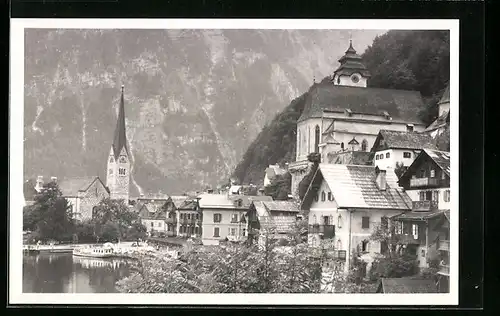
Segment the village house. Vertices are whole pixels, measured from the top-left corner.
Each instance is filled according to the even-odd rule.
[[[181,237],[190,238],[201,238],[203,229],[203,213],[199,205],[197,198],[190,198],[185,200],[182,204],[180,204],[177,210],[178,215],[177,226],[177,236]]]
[[[434,139],[428,134],[424,133],[381,130],[380,131],[371,150],[373,164],[383,170],[396,169],[398,163],[402,164],[406,168],[411,165],[422,149],[422,148],[437,149],[434,143]]]
[[[247,239],[247,233],[246,214],[252,201],[272,201],[272,197],[268,196],[252,196],[229,194],[205,194],[198,195],[199,201],[199,205],[203,214],[202,241],[204,245],[218,245],[221,240],[243,241]]]
[[[396,236],[400,243],[405,244],[407,252],[417,256],[420,267],[427,268],[433,263],[439,262],[439,283],[440,291],[447,292],[449,288],[449,258],[450,192],[450,158],[449,153],[435,150],[424,149],[401,177],[399,181],[412,200],[412,211],[393,217]]]
[[[390,225],[388,218],[411,210],[411,200],[408,196],[397,184],[397,176],[393,173],[389,173],[374,166],[327,164],[320,163],[301,204],[301,209],[307,213],[309,225],[308,241],[312,247],[319,247],[322,240],[329,240],[335,249],[334,257],[338,258],[344,271],[347,272],[351,264],[351,256],[356,255],[362,260],[370,264],[378,254],[383,253],[388,249],[386,244],[370,240],[373,231],[382,225]]]
[[[290,163],[288,169],[292,176],[292,194],[296,194],[299,183],[307,173],[310,167],[307,157],[310,153],[320,153],[322,162],[328,162],[328,157],[343,151],[354,151],[369,152],[373,145],[378,134],[381,129],[398,131],[421,132],[425,130],[425,125],[419,117],[418,112],[424,105],[420,92],[403,90],[372,88],[368,87],[369,71],[364,65],[361,57],[356,52],[351,44],[340,61],[340,66],[334,73],[330,81],[326,81],[313,85],[308,93],[304,110],[297,122],[297,137],[295,162]]]
[[[166,230],[166,223],[167,213],[164,207],[170,197],[166,195],[155,195],[143,196],[138,197],[135,208],[139,215],[141,222],[146,228],[148,233],[152,236],[164,234]]]
[[[293,229],[298,217],[300,211],[298,206],[295,202],[289,201],[253,201],[251,204],[247,213],[247,224],[248,240],[253,243],[263,244],[265,238],[280,239],[288,239],[288,235]]]
[[[269,167],[265,169],[264,186],[266,186],[270,185],[272,181],[276,178],[276,176],[282,175],[288,172],[287,171],[287,170],[280,167],[280,166],[276,164],[274,165],[269,165]]]
[[[449,84],[448,84],[438,104],[439,109],[438,116],[425,130],[425,132],[430,134],[433,138],[439,135],[448,127],[449,127],[450,121],[450,88]]]

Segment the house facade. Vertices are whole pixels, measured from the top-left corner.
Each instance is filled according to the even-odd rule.
[[[199,205],[203,214],[202,237],[202,241],[204,245],[218,245],[220,241],[226,240],[239,241],[243,241],[247,239],[247,231],[246,214],[252,201],[272,201],[272,198],[268,196],[250,196],[231,194],[203,194],[199,196]]]
[[[428,134],[424,133],[381,130],[378,134],[374,144],[371,150],[372,161],[374,165],[383,170],[396,169],[398,163],[407,168],[411,165],[420,152],[422,148],[437,149],[434,143],[434,139]]]
[[[386,251],[387,246],[370,240],[373,231],[381,225],[390,225],[389,217],[411,210],[411,200],[399,186],[395,175],[371,166],[328,164],[320,164],[310,184],[301,206],[302,210],[308,213],[309,229],[308,241],[312,247],[319,247],[322,240],[328,240],[335,250],[335,256],[346,273],[349,269],[353,254],[369,264],[377,255]]]
[[[246,215],[247,221],[247,226],[248,240],[252,243],[264,244],[266,238],[279,239],[283,238],[288,239],[290,233],[293,229],[300,211],[299,207],[295,202],[289,201],[253,201],[250,206]]]
[[[353,48],[351,43],[350,47],[339,61],[340,65],[330,80],[315,84],[309,91],[304,109],[301,116],[297,122],[297,137],[295,162],[289,163],[289,171],[292,175],[292,194],[296,194],[299,183],[307,173],[310,167],[307,157],[310,153],[320,153],[323,162],[327,161],[328,156],[343,151],[358,151],[369,152],[373,145],[380,130],[409,131],[421,132],[425,130],[425,125],[418,116],[418,112],[423,106],[423,101],[419,92],[402,90],[372,88],[368,87],[369,71],[363,64],[362,59]]]

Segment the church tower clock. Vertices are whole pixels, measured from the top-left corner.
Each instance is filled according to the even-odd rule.
[[[107,176],[106,184],[110,191],[110,198],[116,200],[124,199],[128,205],[129,195],[130,163],[126,135],[124,101],[124,85],[121,88],[121,98],[120,100],[118,117],[115,131],[112,145],[109,153],[107,165]]]
[[[339,68],[334,72],[332,81],[334,85],[350,86],[361,87],[367,87],[367,81],[370,76],[370,74],[365,65],[363,64],[361,56],[357,54],[356,50],[352,47],[352,41],[350,41],[349,47],[343,56],[338,60],[340,64]]]

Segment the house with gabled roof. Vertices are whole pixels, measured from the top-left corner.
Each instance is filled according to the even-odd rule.
[[[349,48],[339,60],[340,66],[329,79],[313,85],[307,94],[304,109],[297,122],[297,137],[295,161],[289,164],[288,169],[292,176],[292,193],[296,194],[298,185],[305,176],[311,164],[306,160],[310,153],[319,153],[323,162],[327,161],[329,155],[344,151],[362,151],[369,152],[380,130],[408,131],[421,132],[426,128],[425,123],[419,118],[419,111],[425,106],[419,91],[373,88],[368,85],[370,73],[363,63],[361,56],[356,52],[350,42]]]
[[[411,211],[411,198],[398,186],[396,174],[371,166],[330,164],[320,163],[301,204],[301,208],[307,215],[309,224],[308,241],[312,247],[320,246],[321,240],[329,240],[334,246],[336,255],[346,273],[349,269],[352,256],[358,256],[363,260],[369,263],[379,254],[387,251],[387,245],[370,240],[373,231],[381,225],[389,225],[389,218],[402,213]]]
[[[438,104],[439,109],[438,116],[424,131],[433,137],[439,136],[449,125],[450,123],[450,87],[449,83],[448,83]]]
[[[62,193],[62,195],[68,202],[72,209],[73,218],[77,220],[89,220],[93,217],[94,209],[103,199],[110,197],[110,192],[101,179],[97,176],[93,177],[69,178],[66,179],[58,180],[58,185]],[[51,181],[57,181],[56,179]]]
[[[434,143],[434,139],[429,134],[423,133],[400,131],[380,130],[371,151],[371,159],[374,165],[384,170],[391,169],[395,169],[398,163],[402,164],[405,167],[410,166],[413,161],[423,148],[438,149]]]
[[[449,291],[449,278],[450,222],[450,156],[449,152],[428,149],[424,149],[399,179],[399,183],[405,190],[412,200],[412,211],[407,213],[398,215],[393,218],[396,236],[407,244],[408,250],[417,255],[421,267],[428,267],[434,261],[439,261],[439,281],[440,291],[445,292]]]
[[[262,237],[278,239],[283,238],[287,239],[290,232],[294,229],[300,210],[296,202],[289,201],[252,201],[250,206],[246,215],[247,221],[248,240],[251,242],[255,242],[262,243]]]

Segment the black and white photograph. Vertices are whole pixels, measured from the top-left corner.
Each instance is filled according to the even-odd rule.
[[[458,107],[458,20],[173,20],[12,19],[11,96],[11,168],[9,280],[10,300],[21,303],[136,304],[247,304],[370,304],[449,305],[458,303]],[[152,294],[165,294],[160,303]]]

